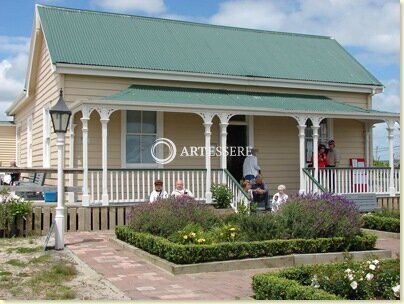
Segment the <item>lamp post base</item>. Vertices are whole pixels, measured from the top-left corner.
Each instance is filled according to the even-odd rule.
[[[56,207],[56,213],[55,220],[56,224],[55,237],[55,249],[58,250],[63,250],[64,248],[64,208],[62,207]]]

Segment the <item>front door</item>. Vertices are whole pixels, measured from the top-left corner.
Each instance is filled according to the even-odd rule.
[[[229,124],[227,128],[227,145],[229,150],[231,146],[232,147],[242,147],[244,150],[247,146],[247,125],[235,125]],[[239,155],[234,156],[228,155],[227,158],[227,167],[228,171],[232,174],[236,181],[240,181],[243,177],[243,164],[245,156]]]

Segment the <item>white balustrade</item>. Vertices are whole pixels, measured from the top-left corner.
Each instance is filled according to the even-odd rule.
[[[316,179],[321,186],[327,191],[339,194],[358,193],[366,193],[389,194],[390,184],[390,168],[326,168],[324,169],[319,169],[319,175]],[[306,174],[304,174],[304,188],[307,193],[313,192],[314,186],[313,180]],[[400,193],[400,176],[399,169],[395,169],[393,179],[396,193]],[[309,170],[310,174],[314,174],[312,170]]]

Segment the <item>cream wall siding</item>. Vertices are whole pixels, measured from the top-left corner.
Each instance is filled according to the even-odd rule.
[[[259,165],[265,182],[269,184],[269,191],[272,196],[276,191],[278,184],[285,184],[287,189],[287,193],[297,192],[299,188],[299,149],[298,132],[296,120],[292,118],[270,117],[254,116],[254,146],[259,149],[257,156]]]
[[[95,111],[90,115],[90,119],[88,125],[88,154],[89,160],[88,164],[89,168],[101,168],[102,164],[102,139],[101,132],[102,134],[100,117],[97,111]],[[108,145],[108,168],[121,168],[121,111],[117,111],[111,114],[108,124],[108,137],[107,141]],[[73,118],[76,125],[75,131],[74,158],[74,166],[79,168],[83,167],[83,152],[82,123],[80,119],[82,116],[80,111]]]
[[[11,125],[9,126],[0,125],[0,160],[1,166],[9,166],[9,162],[15,160],[16,158],[16,126]]]
[[[31,100],[22,108],[18,112],[15,116],[15,123],[21,126],[21,166],[27,166],[27,118],[32,115],[32,163],[33,167],[43,167],[43,122],[42,111],[43,107],[48,106],[56,101],[59,95],[60,80],[58,75],[54,74],[52,70],[49,53],[43,39],[42,32],[37,39],[37,46],[40,50],[38,57],[33,59],[33,70],[38,72],[31,78],[34,83],[34,91],[29,93]],[[55,135],[52,127],[51,136],[51,166],[56,167],[57,163],[56,142]]]
[[[336,148],[339,153],[341,158],[340,163],[340,167],[348,167],[350,158],[365,158],[365,129],[363,123],[354,120],[342,119],[334,119],[334,138],[336,142]]]
[[[205,157],[203,156],[195,157],[197,156],[186,156],[185,152],[182,157],[181,155],[185,147],[188,153],[191,153],[190,146],[205,147],[205,137],[204,133],[205,131],[202,118],[196,114],[170,113],[164,113],[164,137],[170,139],[175,143],[177,150],[177,157],[169,164],[165,165],[165,168],[205,168]],[[211,141],[212,145],[218,146],[220,145],[219,136],[219,120],[216,116],[213,120],[213,124],[211,128]],[[211,157],[212,168],[219,168],[219,157]],[[164,157],[168,157],[168,151],[165,151]]]

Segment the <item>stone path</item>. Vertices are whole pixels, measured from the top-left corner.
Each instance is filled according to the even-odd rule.
[[[98,232],[86,232],[66,233],[65,238],[67,247],[84,262],[97,272],[102,275],[114,285],[132,299],[151,300],[222,300],[249,299],[253,294],[251,287],[251,279],[254,274],[268,271],[268,269],[260,269],[198,274],[174,275],[145,261],[141,258],[108,240],[114,235],[113,231],[102,231]],[[389,239],[378,240],[377,248],[390,249],[399,254],[399,240]]]

